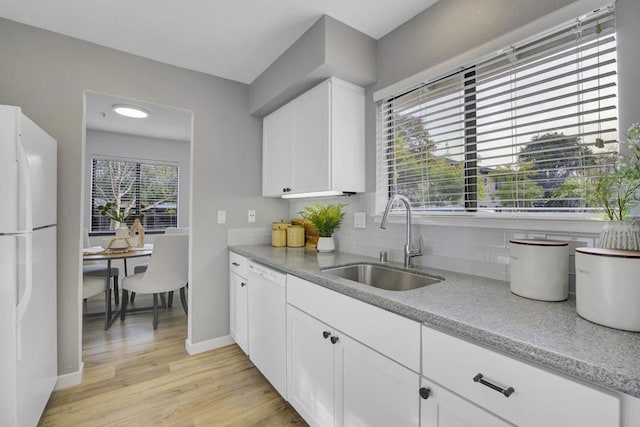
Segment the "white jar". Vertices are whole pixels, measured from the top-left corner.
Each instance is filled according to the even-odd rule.
[[[640,252],[599,248],[576,248],[576,308],[579,315],[588,320],[609,327],[636,332],[640,332]]]
[[[568,271],[569,259],[568,242],[562,241],[530,239],[512,239],[510,243],[510,286],[511,292],[517,295],[533,299],[545,301],[561,301],[568,298],[568,283],[569,275]]]

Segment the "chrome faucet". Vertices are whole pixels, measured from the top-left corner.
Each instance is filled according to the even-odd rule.
[[[412,257],[421,256],[422,254],[422,238],[419,239],[419,244],[418,248],[412,248],[411,244],[412,230],[412,226],[411,219],[412,215],[410,202],[407,197],[400,195],[394,195],[388,202],[386,206],[380,226],[381,229],[386,229],[389,214],[391,207],[396,200],[400,201],[404,204],[406,211],[406,239],[404,247],[404,268],[410,268],[412,263],[411,261]]]

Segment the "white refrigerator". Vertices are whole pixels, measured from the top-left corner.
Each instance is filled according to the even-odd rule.
[[[22,113],[19,107],[0,105],[0,340],[0,426],[36,426],[57,380],[57,320],[56,275],[57,142]]]

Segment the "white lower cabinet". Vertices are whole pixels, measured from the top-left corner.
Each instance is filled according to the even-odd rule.
[[[421,400],[421,414],[420,427],[495,427],[512,426],[512,425],[455,394],[436,383],[423,377],[420,390]]]
[[[230,251],[230,268],[229,272],[230,282],[230,334],[238,346],[247,354],[249,354],[248,341],[248,287],[247,272],[248,260],[244,257]]]
[[[593,427],[620,426],[620,399],[618,395],[553,373],[427,327],[422,327],[422,374],[477,405],[516,425],[524,427],[553,426],[563,427],[568,426]]]
[[[377,426],[381,427],[392,426],[419,426],[419,399],[417,391],[419,386],[419,375],[336,330],[335,335],[339,340],[336,344],[336,365],[339,382],[336,388],[336,426]]]
[[[288,397],[291,404],[311,426],[419,426],[418,374],[408,369],[337,330],[290,305],[287,312],[288,324]]]
[[[230,276],[230,298],[231,302],[230,319],[230,332],[237,345],[247,354],[249,354],[248,345],[248,288],[247,279],[243,278],[233,272]]]
[[[418,426],[426,427],[577,426],[583,427],[640,426],[640,399],[620,395],[543,369],[425,326],[406,318],[291,275],[284,276],[236,254],[230,253],[231,335],[266,377],[311,426],[357,427]]]
[[[324,426],[333,425],[335,414],[335,365],[334,348],[329,339],[334,331],[327,325],[289,305],[287,313],[288,383],[288,394],[289,402],[310,425]]]

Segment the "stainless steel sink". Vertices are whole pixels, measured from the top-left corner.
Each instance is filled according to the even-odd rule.
[[[425,274],[421,274],[374,264],[363,264],[365,263],[343,266],[326,268],[321,271],[336,276],[382,289],[396,291],[404,291],[419,288],[440,282],[442,278]]]

